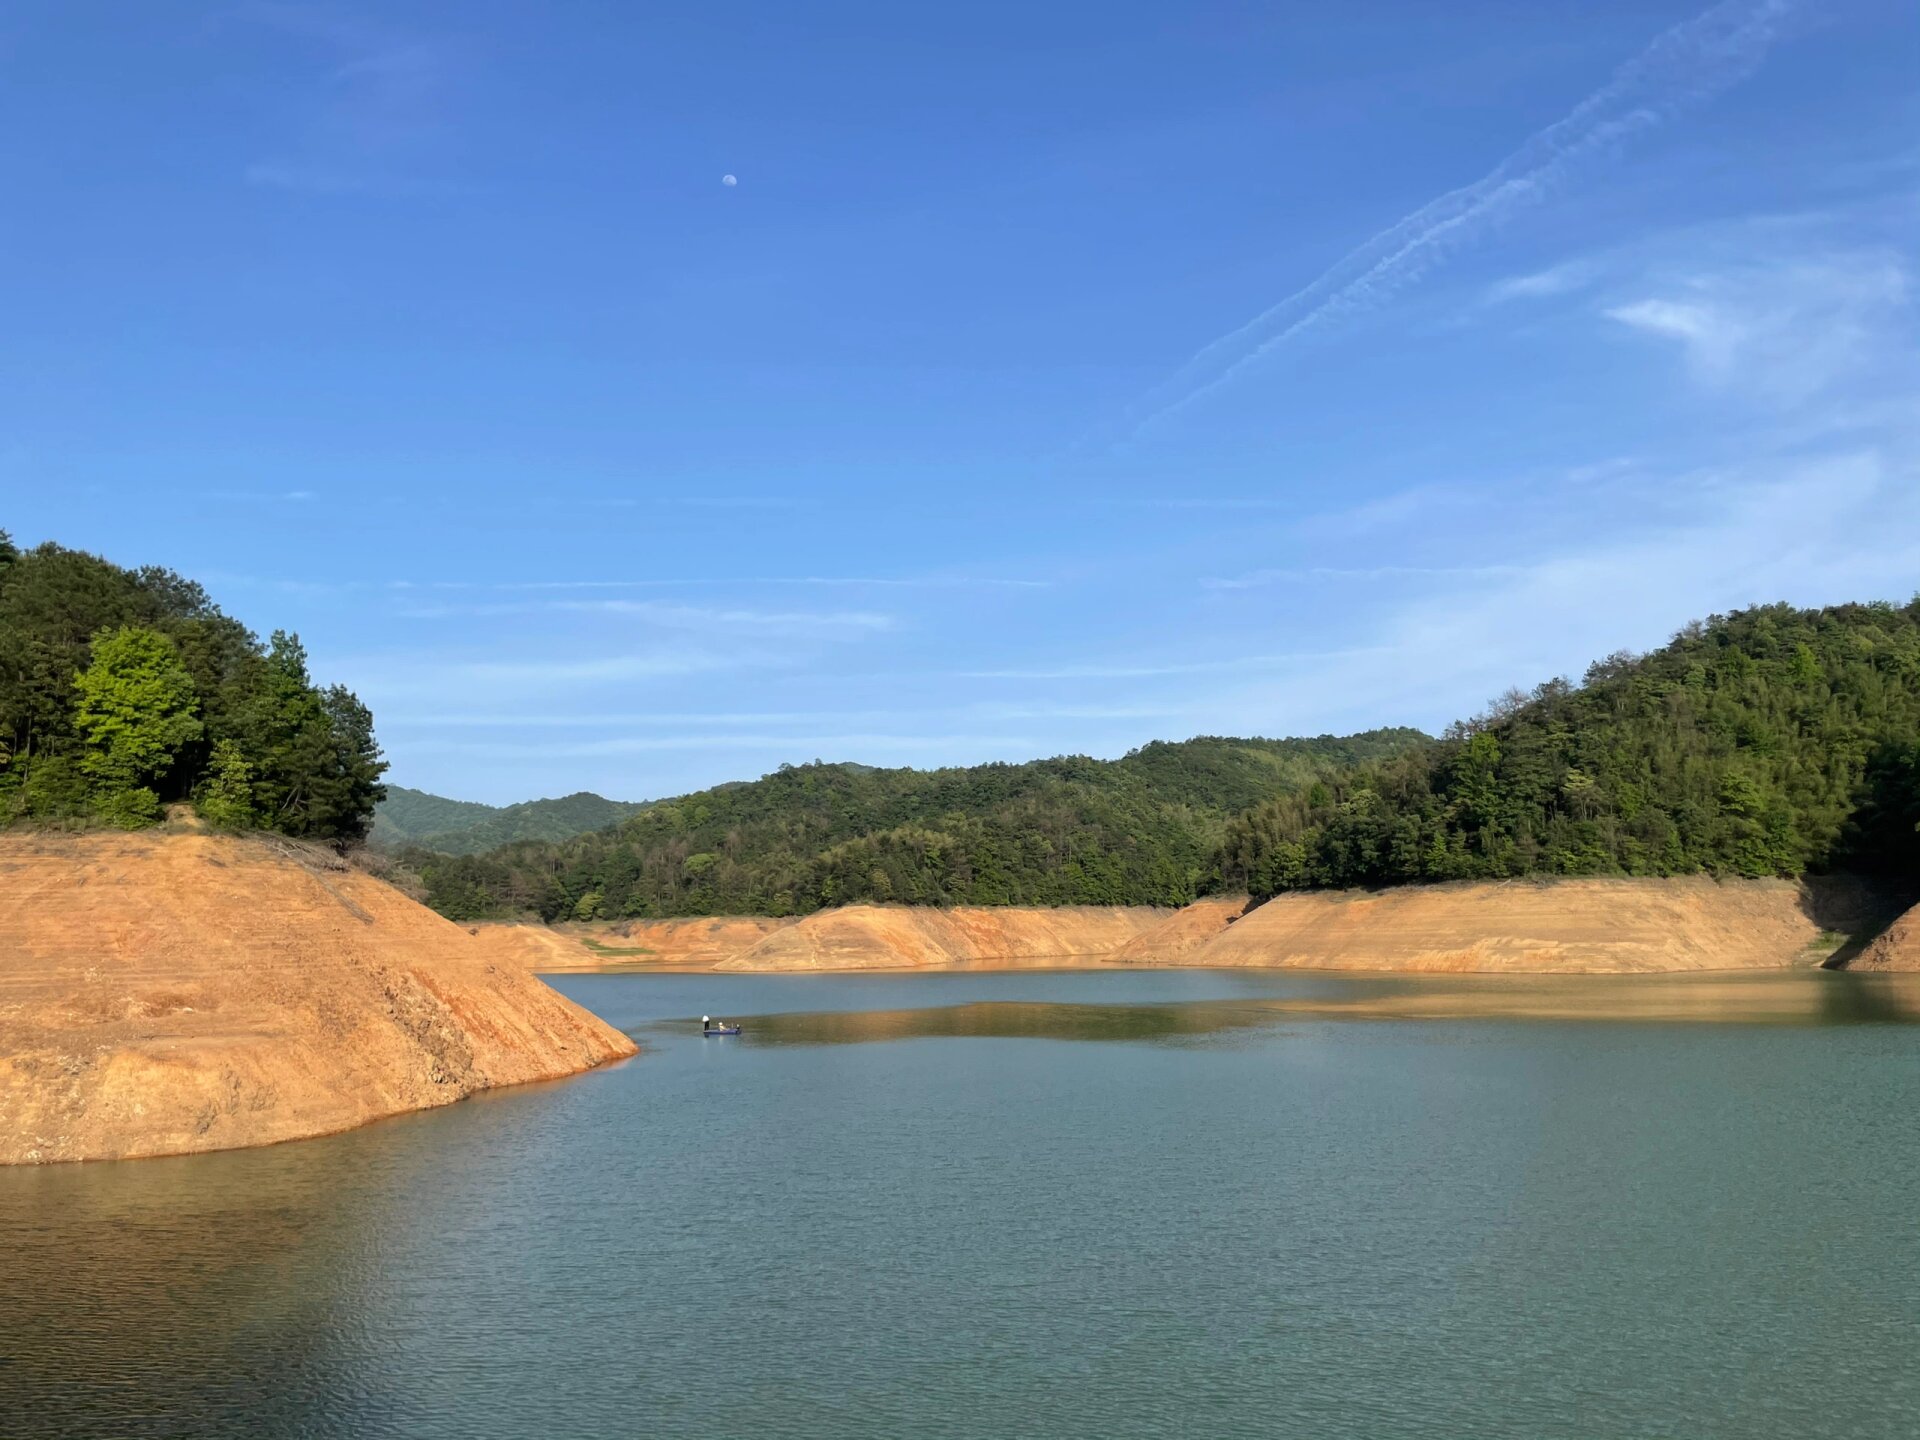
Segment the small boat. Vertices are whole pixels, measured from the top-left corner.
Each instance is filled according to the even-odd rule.
[[[716,1023],[703,1018],[703,1037],[722,1036],[738,1036],[741,1032],[741,1027],[737,1024]]]

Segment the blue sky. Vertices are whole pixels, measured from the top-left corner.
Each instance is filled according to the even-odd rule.
[[[589,788],[627,799],[673,793],[815,757],[922,766],[1079,751],[1111,756],[1154,737],[1440,726],[1503,690],[1660,642],[1688,618],[1760,600],[1907,599],[1920,585],[1920,338],[1914,295],[1920,201],[1920,12],[1907,0],[1296,4],[466,3],[135,5],[29,0],[0,14],[0,526],[200,577],[232,614],[304,635],[321,679],[346,681],[372,704],[396,782],[493,802]]]

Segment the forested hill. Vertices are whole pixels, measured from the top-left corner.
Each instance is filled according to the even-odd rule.
[[[853,900],[943,904],[1181,904],[1208,886],[1228,818],[1274,795],[1290,793],[1427,742],[1418,731],[1394,728],[1349,737],[1290,740],[1200,739],[1154,743],[1113,762],[1079,757],[928,771],[817,763],[651,805],[613,829],[555,844],[518,844],[478,857],[405,852],[425,882],[429,903],[457,920],[530,913],[549,919],[802,912]]]
[[[1265,895],[1289,889],[1554,874],[1791,876],[1835,867],[1920,874],[1920,601],[1805,610],[1769,605],[1690,625],[1660,651],[1639,657],[1620,655],[1593,664],[1580,687],[1559,680],[1503,701],[1486,716],[1454,726],[1441,741],[1261,805],[1229,825],[1221,866],[1223,883]]]
[[[276,631],[265,646],[241,623],[221,613],[197,584],[156,566],[132,570],[50,543],[22,552],[0,530],[0,824],[25,820],[91,823],[133,828],[158,821],[166,802],[191,800],[206,821],[220,827],[269,829],[346,846],[364,837],[384,772],[369,712],[347,689],[314,685],[298,637]]]
[[[472,854],[523,840],[557,841],[613,825],[643,807],[641,803],[613,801],[589,792],[500,806],[453,800],[401,786],[388,785],[386,798],[376,807],[371,842],[388,849],[410,845],[447,854]]]

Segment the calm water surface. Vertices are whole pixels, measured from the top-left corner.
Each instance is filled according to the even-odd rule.
[[[556,982],[643,1042],[642,1057],[599,1073],[271,1150],[120,1164],[0,1170],[0,1436],[698,1436],[1909,1437],[1920,1432],[1920,1035],[1911,982],[1822,974],[1682,980],[1414,980],[1188,971],[800,977],[598,976]],[[706,1011],[748,1021],[739,1040],[702,1040],[687,1019]]]

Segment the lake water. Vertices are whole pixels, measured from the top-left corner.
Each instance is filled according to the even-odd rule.
[[[1512,981],[1177,971],[864,976],[594,975],[555,983],[641,1040],[640,1058],[577,1080],[501,1093],[327,1139],[209,1157],[0,1171],[0,1436],[866,1436],[1907,1437],[1920,1433],[1920,1035],[1912,980],[1843,975]],[[703,1040],[687,1020],[707,1011],[748,1022],[739,1039]]]

